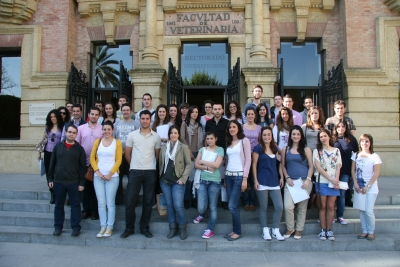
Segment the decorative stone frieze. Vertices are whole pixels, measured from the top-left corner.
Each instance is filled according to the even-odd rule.
[[[37,0],[0,0],[0,24],[13,24],[20,25],[29,20],[36,11],[37,5]]]
[[[399,12],[400,10],[400,0],[383,0],[383,1],[388,7],[391,11]]]

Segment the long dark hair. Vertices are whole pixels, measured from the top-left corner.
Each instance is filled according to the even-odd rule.
[[[323,127],[325,120],[323,109],[317,106],[311,106],[307,114],[307,118],[306,127],[310,129],[312,129],[314,128],[314,124],[312,120],[311,119],[311,113],[313,110],[317,110],[319,114],[318,123],[321,127]]]
[[[327,134],[330,139],[329,141],[329,145],[333,147],[334,143],[333,144],[333,139],[331,135],[330,131],[324,128],[322,128],[318,133],[318,137],[317,135],[318,141],[317,146],[316,146],[319,151],[322,150],[322,144],[320,140],[320,134],[324,132],[325,133]]]
[[[107,117],[107,115],[105,109],[106,111],[106,106],[109,105],[111,105],[113,110],[112,116],[114,120],[115,123],[116,115],[116,109],[113,103],[112,102],[108,102],[106,103],[105,104],[103,110],[103,115],[104,121]]]
[[[261,123],[261,117],[259,113],[261,108],[264,107],[265,107],[266,111],[266,115],[264,116],[264,120],[269,126],[269,113],[267,105],[265,103],[261,102],[256,108],[256,119],[255,123],[257,124]]]
[[[242,125],[236,120],[230,120],[228,124],[226,130],[226,135],[225,139],[228,147],[229,146],[232,144],[233,139],[230,133],[229,132],[229,128],[231,124],[236,124],[237,128],[238,126],[238,131],[237,136],[239,140],[245,138],[245,134],[244,136]]]
[[[293,130],[297,130],[300,132],[301,138],[299,141],[297,151],[300,154],[303,161],[306,159],[305,154],[306,141],[305,140],[304,134],[300,126],[296,125],[295,125],[290,128],[288,144],[288,148],[286,149],[291,149],[293,145],[293,141],[291,137]]]
[[[232,115],[229,108],[230,104],[234,104],[235,105],[237,110],[236,109],[235,118],[236,120],[241,119],[242,121],[242,114],[241,109],[239,104],[236,100],[232,100],[228,102],[225,108],[225,114],[228,119]]]
[[[178,132],[178,136],[179,134],[178,139],[179,141],[180,133],[180,127],[179,129],[177,125],[173,125],[171,126],[170,127],[168,131],[168,139],[170,139],[170,135],[173,129],[176,129]]]
[[[199,109],[196,105],[191,105],[193,106],[190,106],[186,117],[185,119],[186,125],[189,125],[190,124],[191,114],[193,113],[194,109],[197,109],[198,111],[198,115],[195,121],[195,123],[199,123],[198,124],[201,128],[202,126],[200,122],[200,118],[201,118],[200,114],[200,110]]]
[[[270,130],[271,132],[271,137],[272,137],[271,141],[269,145],[270,148],[273,153],[276,153],[277,149],[277,147],[274,141],[273,131],[271,127],[269,126],[264,126],[263,128],[262,126],[258,139],[258,141],[261,146],[263,151],[266,152],[267,150],[267,148],[262,138],[263,132],[266,130]]]
[[[292,112],[289,108],[285,107],[282,107],[278,113],[276,121],[276,124],[279,131],[283,131],[284,127],[283,129],[284,122],[282,118],[281,114],[283,111],[287,111],[289,116],[289,120],[287,122],[287,127],[290,128],[294,125],[293,117],[293,113]]]
[[[334,142],[337,142],[339,138],[338,131],[337,133],[337,129],[339,125],[339,124],[343,124],[345,128],[345,133],[344,131],[343,139],[347,141],[349,144],[351,141],[351,134],[349,129],[347,123],[343,122],[345,121],[340,121],[335,127],[333,136]]]
[[[182,123],[182,119],[180,110],[177,105],[173,104],[170,104],[168,107],[168,114],[169,116],[169,111],[171,107],[175,107],[177,110],[177,116],[176,114],[174,125],[176,125],[180,128]]]
[[[57,109],[53,109],[47,114],[46,121],[46,132],[50,132],[53,126],[53,123],[51,121],[51,114],[54,114],[57,120],[57,126],[58,130],[62,131],[64,123],[62,118],[60,114]]]
[[[156,131],[157,126],[167,124],[168,124],[170,119],[169,116],[169,112],[168,108],[165,104],[161,104],[157,106],[154,116],[154,121],[152,125],[152,130],[155,131]],[[161,124],[160,119],[158,115],[159,110],[160,108],[164,108],[166,113],[166,116],[162,124]]]
[[[60,111],[60,115],[62,119],[61,112],[61,110],[64,110],[66,116],[64,120],[63,119],[63,124],[64,124],[70,121],[71,117],[70,116],[69,110],[65,107],[64,106],[60,106],[57,110],[58,110],[59,113]]]

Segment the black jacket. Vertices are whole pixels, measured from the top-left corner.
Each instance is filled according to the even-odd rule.
[[[49,169],[47,176],[48,182],[55,182],[60,183],[66,185],[72,184],[79,183],[80,186],[84,186],[85,182],[84,176],[86,171],[86,156],[85,152],[83,148],[79,143],[75,141],[75,144],[69,149],[65,146],[64,142],[60,142],[54,147],[51,158]]]
[[[211,119],[207,121],[205,129],[206,132],[211,130],[214,131],[217,137],[216,145],[223,148],[225,151],[226,145],[225,137],[226,135],[226,130],[229,122],[230,121],[226,119],[221,117],[217,124],[214,118]]]

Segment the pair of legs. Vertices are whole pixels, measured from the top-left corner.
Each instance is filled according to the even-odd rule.
[[[347,192],[348,190],[340,190],[340,196],[337,197],[337,204],[336,217],[338,218],[343,217],[345,208],[345,203]],[[341,174],[340,177],[340,181],[349,183],[350,176],[346,174]]]
[[[115,196],[118,188],[119,180],[119,176],[112,177],[109,181],[101,180],[95,173],[94,178],[94,186],[96,193],[98,204],[98,211],[100,219],[100,223],[101,227],[106,227],[113,230],[113,226],[115,221],[116,208],[115,210]]]
[[[70,220],[72,229],[79,232],[81,229],[80,223],[81,221],[81,216],[80,195],[78,189],[79,184],[77,183],[72,184],[68,185],[60,184],[62,183],[53,182],[53,187],[55,199],[54,218],[54,226],[56,230],[63,230],[63,225],[65,218],[65,214],[64,205],[67,192],[70,200],[71,214]]]
[[[200,187],[197,191],[198,199],[198,203],[197,205],[199,214],[204,217],[208,206],[210,211],[210,217],[208,223],[208,230],[214,231],[215,226],[217,218],[217,205],[221,190],[221,182],[216,182],[204,180],[201,180]]]
[[[322,196],[321,194],[321,208],[319,211],[319,215],[320,225],[322,229],[327,229],[325,230],[331,229],[334,216],[334,207],[337,196]]]
[[[141,187],[143,184],[143,200],[142,213],[140,221],[140,230],[142,231],[149,230],[149,224],[154,203],[154,196],[155,188],[157,177],[157,170],[130,170],[128,180],[125,212],[126,222],[126,230],[134,232],[136,216],[135,210],[137,202]]]
[[[268,194],[271,198],[274,206],[273,223],[272,228],[279,228],[279,225],[281,218],[283,210],[283,205],[281,193],[280,189],[276,190],[268,190],[256,191],[260,206],[260,209],[259,214],[261,226],[262,228],[267,227],[267,220],[268,198]]]
[[[225,176],[225,180],[228,197],[228,207],[232,215],[233,230],[231,234],[229,235],[233,238],[236,238],[241,235],[241,228],[240,211],[238,207],[238,204],[240,199],[242,182],[243,180],[243,176]]]
[[[287,183],[284,188],[284,199],[285,215],[285,219],[287,230],[288,232],[292,232],[295,230],[299,232],[303,231],[306,217],[307,209],[308,199],[295,204],[290,194]],[[296,204],[297,206],[297,216],[296,225],[295,227],[294,214],[294,210]],[[307,189],[308,193],[310,194],[312,187],[312,183],[309,183],[309,187]]]
[[[88,214],[98,214],[98,206],[97,199],[94,187],[94,185],[93,181],[90,181],[86,180],[85,183],[82,199],[83,211],[87,213]]]
[[[377,194],[367,193],[366,196],[366,207],[365,211],[360,211],[360,218],[363,234],[368,234],[369,238],[370,237],[374,236],[375,227],[375,223],[374,206],[377,196]]]
[[[185,192],[186,184],[181,185],[176,183],[174,184],[167,184],[160,180],[160,185],[162,190],[165,197],[168,214],[168,219],[169,223],[177,223],[181,225],[186,224],[186,218],[183,200],[184,200],[184,196]]]

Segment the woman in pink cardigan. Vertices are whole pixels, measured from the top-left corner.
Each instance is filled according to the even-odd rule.
[[[241,193],[245,191],[247,187],[247,180],[251,163],[251,147],[249,139],[245,137],[241,124],[237,120],[233,120],[228,123],[226,131],[226,143],[227,141],[226,159],[225,186],[227,190],[229,200],[228,205],[230,211],[232,215],[233,227],[233,231],[223,236],[230,241],[235,241],[241,237],[241,232],[240,211],[238,207],[238,204]]]

